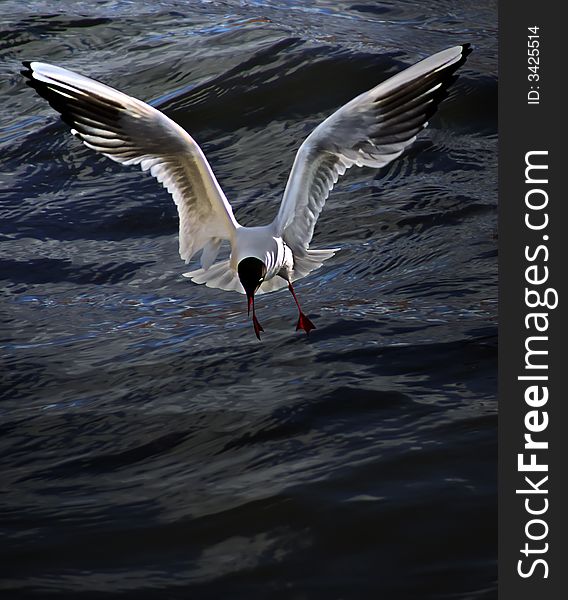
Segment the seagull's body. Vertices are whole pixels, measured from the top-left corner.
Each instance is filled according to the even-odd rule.
[[[240,225],[200,147],[186,131],[155,108],[99,82],[59,67],[40,62],[24,62],[29,84],[55,108],[72,128],[72,132],[87,146],[122,164],[137,164],[157,178],[172,195],[179,214],[179,249],[181,258],[187,262],[201,250],[201,268],[186,274],[193,281],[215,288],[247,294],[257,338],[262,330],[254,312],[254,294],[273,291],[288,286],[299,309],[298,328],[308,332],[315,327],[301,310],[291,283],[318,268],[338,249],[313,250],[309,248],[316,222],[334,183],[352,166],[383,167],[399,156],[414,140],[443,98],[457,68],[462,65],[469,51],[467,44],[442,51],[399,73],[343,106],[319,125],[300,146],[289,177],[279,211],[272,223],[264,226],[246,227]],[[229,241],[231,252],[228,260],[215,262],[222,242]]]

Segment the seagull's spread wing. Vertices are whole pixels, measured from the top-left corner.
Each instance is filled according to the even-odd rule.
[[[180,221],[179,236],[180,255],[186,262],[203,247],[202,263],[205,268],[214,262],[221,239],[230,239],[237,224],[230,206],[199,146],[187,132],[159,111],[143,102],[96,81],[59,67],[39,62],[26,62],[24,74],[29,79],[28,83],[60,113],[63,120],[71,126],[74,134],[87,146],[122,164],[128,165],[137,164],[157,178],[171,194],[177,206]]]
[[[350,101],[320,124],[307,138],[298,151],[290,174],[279,211],[274,222],[276,230],[296,253],[304,254],[312,238],[316,222],[330,192],[340,176],[353,166],[383,167],[399,156],[415,139],[436,109],[454,78],[452,74],[464,61],[469,52],[469,44],[446,49],[416,64]]]

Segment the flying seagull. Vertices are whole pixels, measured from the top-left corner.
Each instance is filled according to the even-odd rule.
[[[337,179],[353,166],[379,168],[392,162],[412,143],[434,113],[455,78],[454,73],[465,61],[470,51],[468,43],[441,51],[417,63],[350,101],[322,122],[304,141],[297,152],[277,215],[269,225],[246,227],[239,224],[201,148],[185,130],[158,110],[104,84],[60,67],[41,62],[23,62],[28,84],[52,106],[86,146],[123,165],[137,165],[154,176],[172,195],[179,213],[179,254],[186,263],[201,250],[201,268],[186,274],[193,282],[211,287],[246,294],[256,336],[264,331],[255,314],[254,295],[269,292],[288,286],[299,311],[297,327],[308,334],[315,326],[302,310],[292,283],[309,274],[334,255],[338,249],[310,249],[314,226]],[[215,263],[221,244],[226,240],[231,244],[230,258]]]

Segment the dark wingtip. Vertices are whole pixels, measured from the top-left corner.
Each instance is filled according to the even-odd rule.
[[[473,48],[470,43],[465,43],[461,45],[462,50],[462,54],[461,58],[459,62],[460,65],[464,64],[467,59],[468,56],[473,52]]]
[[[22,65],[26,68],[20,71],[21,75],[23,75],[26,79],[26,84],[33,89],[42,97],[48,101],[51,105],[51,96],[47,92],[47,91],[40,81],[39,81],[33,77],[34,71],[31,65],[33,61],[29,61],[25,60],[27,61],[22,61]]]
[[[32,80],[33,70],[30,63],[33,61],[22,61],[22,65],[24,66],[24,69],[20,70],[20,74],[27,78],[28,80]]]

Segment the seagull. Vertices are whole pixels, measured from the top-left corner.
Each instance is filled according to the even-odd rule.
[[[254,303],[255,295],[274,291],[287,286],[293,297],[299,313],[296,329],[308,333],[316,327],[302,310],[292,283],[315,271],[340,249],[309,249],[316,223],[334,184],[352,166],[378,168],[386,166],[402,154],[426,125],[456,77],[454,73],[465,61],[471,50],[469,43],[443,50],[402,71],[345,104],[315,128],[298,149],[277,215],[269,225],[246,227],[239,223],[202,150],[190,134],[156,108],[102,83],[69,70],[42,62],[26,61],[22,72],[28,84],[54,108],[71,128],[71,132],[88,147],[123,165],[138,165],[157,179],[173,197],[179,216],[179,255],[187,263],[200,251],[201,268],[185,274],[195,283],[246,295],[256,337],[264,330],[257,318]],[[231,251],[228,259],[216,262],[221,244],[229,241]]]

